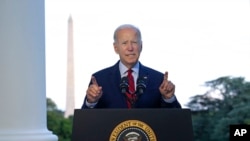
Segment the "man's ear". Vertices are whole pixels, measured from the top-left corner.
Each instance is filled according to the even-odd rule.
[[[141,42],[141,47],[140,52],[142,52],[142,51],[143,46]]]
[[[113,44],[114,50],[118,55],[118,49],[115,42]]]

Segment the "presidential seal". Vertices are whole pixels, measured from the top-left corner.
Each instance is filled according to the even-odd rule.
[[[129,120],[122,122],[115,127],[112,132],[110,136],[109,141],[157,141],[154,131],[152,130],[150,126],[143,122],[138,120]]]

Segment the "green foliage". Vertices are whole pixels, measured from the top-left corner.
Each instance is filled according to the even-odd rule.
[[[229,125],[234,124],[250,124],[250,83],[245,81],[242,77],[233,78],[228,76],[226,77],[221,77],[215,80],[209,81],[205,83],[205,87],[206,86],[211,88],[205,94],[193,96],[191,100],[187,105],[192,111],[193,126],[194,130],[195,141],[229,141]]]
[[[48,129],[58,136],[59,140],[60,141],[71,141],[72,128],[72,124],[73,118],[74,117],[64,118],[64,113],[61,111],[57,109],[56,105],[51,99],[47,99],[47,125]]]

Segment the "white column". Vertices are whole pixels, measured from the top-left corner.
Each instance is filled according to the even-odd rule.
[[[47,130],[46,109],[45,66],[45,15],[44,0],[0,0],[0,141],[54,141],[58,140],[57,136],[52,134],[52,132]]]

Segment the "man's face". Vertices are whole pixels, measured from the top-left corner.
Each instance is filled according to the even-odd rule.
[[[117,40],[114,44],[114,48],[116,53],[119,54],[121,62],[127,67],[129,68],[133,67],[138,60],[142,49],[142,45],[141,42],[137,36],[136,30],[132,28],[124,28],[126,29],[122,29],[117,32]]]

